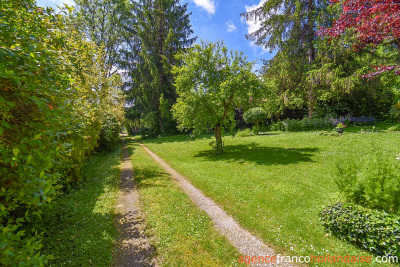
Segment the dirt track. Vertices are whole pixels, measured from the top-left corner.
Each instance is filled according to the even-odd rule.
[[[123,159],[121,164],[120,191],[116,208],[117,215],[118,213],[116,224],[120,233],[120,237],[116,244],[112,266],[133,266],[137,267],[146,266],[159,266],[153,256],[154,249],[150,246],[148,238],[145,234],[146,225],[141,211],[138,191],[134,181],[134,176],[132,164],[130,158],[129,152],[126,146],[126,141],[124,136],[122,140],[123,146],[122,151]]]

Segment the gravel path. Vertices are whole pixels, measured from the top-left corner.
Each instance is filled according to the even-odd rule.
[[[145,230],[146,226],[140,207],[139,195],[136,187],[134,183],[133,170],[132,164],[130,158],[129,152],[126,146],[126,141],[123,136],[122,140],[123,146],[122,150],[123,160],[121,164],[120,189],[116,210],[118,215],[117,218],[116,225],[120,233],[120,237],[116,244],[112,266],[133,266],[137,267],[146,266],[158,266],[157,262],[152,256],[154,249],[150,246],[148,238],[145,234]]]
[[[264,244],[261,240],[253,235],[243,228],[231,217],[222,209],[206,196],[198,189],[188,182],[186,178],[180,174],[170,166],[166,162],[151,151],[143,144],[139,143],[145,150],[158,164],[162,166],[167,173],[171,175],[171,176],[183,190],[201,210],[205,211],[212,220],[215,226],[230,242],[239,252],[242,256],[271,256],[276,255],[273,249]],[[251,266],[295,266],[297,265],[286,263],[265,263],[261,264],[251,264]]]

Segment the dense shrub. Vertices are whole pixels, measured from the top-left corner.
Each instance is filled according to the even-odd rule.
[[[243,117],[246,123],[252,123],[256,124],[256,135],[259,131],[260,122],[262,122],[265,118],[266,120],[267,115],[266,111],[262,108],[261,107],[257,107],[249,110],[244,113]]]
[[[98,150],[110,150],[118,143],[119,139],[119,134],[121,130],[121,123],[113,116],[109,114],[107,114],[104,119],[103,126],[100,132],[98,143]]]
[[[400,216],[374,210],[363,208],[353,204],[338,203],[327,208],[321,212],[321,220],[325,228],[332,232],[335,235],[341,238],[349,241],[365,249],[377,254],[382,255],[400,256]]]
[[[288,119],[282,122],[284,126],[286,131],[296,132],[297,131],[317,130],[324,129],[332,129],[334,124],[333,124],[331,119],[330,118],[324,119],[326,118],[314,118],[308,119],[309,118],[304,118],[301,120],[292,120]]]
[[[279,122],[272,123],[269,125],[268,130],[273,131],[284,131],[285,129],[285,127],[282,121],[277,121]]]
[[[339,190],[343,192],[347,199],[365,207],[383,210],[392,213],[398,213],[400,206],[400,176],[399,172],[400,166],[400,160],[396,159],[395,155],[383,152],[375,147],[370,155],[365,155],[353,154],[348,157],[342,158],[337,163],[337,177],[336,182],[338,186]]]
[[[119,84],[118,77],[103,77],[104,57],[100,49],[89,43],[71,29],[65,28],[60,19],[62,15],[53,15],[51,10],[37,7],[34,0],[2,0],[0,4],[0,175],[1,182],[0,199],[0,265],[42,265],[50,258],[37,252],[41,247],[41,237],[38,233],[40,229],[29,222],[39,218],[43,206],[54,198],[60,188],[67,184],[79,181],[81,164],[96,146],[100,131],[104,122],[103,114],[121,115],[122,99],[117,91]],[[106,108],[112,104],[111,110]]]

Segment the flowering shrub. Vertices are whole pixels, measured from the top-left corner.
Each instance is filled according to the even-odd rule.
[[[341,128],[343,128],[347,126],[351,123],[352,119],[352,117],[348,115],[349,116],[346,116],[342,117],[342,116],[338,118],[333,118],[333,117],[328,119],[332,124],[332,125],[336,127],[339,124],[345,125],[345,126]]]
[[[336,129],[342,129],[346,127],[346,125],[342,123],[338,123],[336,126]]]

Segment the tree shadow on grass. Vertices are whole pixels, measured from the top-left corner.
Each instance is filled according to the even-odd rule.
[[[158,182],[164,180],[169,180],[168,174],[157,169],[149,167],[137,167],[136,166],[134,175],[135,177],[135,183],[138,187],[140,189],[151,187],[167,187]]]
[[[184,133],[176,135],[161,137],[148,138],[140,140],[144,143],[157,144],[168,143],[183,142],[188,143],[186,142],[202,140],[207,140],[214,137],[214,135],[212,134],[203,134],[193,137],[192,137],[188,134]]]
[[[316,148],[294,148],[272,147],[261,146],[253,142],[253,143],[237,145],[230,145],[224,146],[224,153],[221,155],[216,155],[214,150],[199,151],[194,157],[202,158],[208,161],[223,161],[239,163],[239,164],[247,162],[253,162],[260,165],[282,165],[295,164],[301,162],[313,162],[312,157],[319,150]]]

